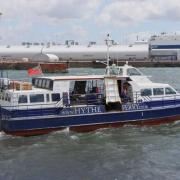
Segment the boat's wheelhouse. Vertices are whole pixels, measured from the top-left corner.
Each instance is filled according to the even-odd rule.
[[[107,75],[112,78],[114,78],[114,80],[113,84],[117,84],[118,89],[118,93],[115,93],[115,86],[113,87],[114,91],[113,94],[117,96],[119,92],[119,97],[120,97],[118,101],[122,103],[128,103],[128,102],[132,103],[136,103],[154,101],[163,101],[167,100],[180,99],[180,94],[173,88],[169,85],[167,84],[157,83],[153,83],[148,77],[144,75],[137,69],[127,64],[123,66],[119,66],[113,65],[106,68],[106,73],[110,73]],[[109,88],[107,84],[106,89],[108,89]],[[107,96],[109,96],[108,93]],[[112,89],[112,84],[111,87]]]

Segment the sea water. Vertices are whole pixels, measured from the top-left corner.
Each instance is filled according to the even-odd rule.
[[[133,126],[125,126],[121,128],[113,129],[102,129],[88,133],[78,133],[70,132],[68,129],[40,136],[30,137],[16,137],[10,136],[0,133],[0,180],[153,180],[180,180],[180,121],[164,125],[139,127]],[[154,81],[159,82],[168,83],[180,91],[180,68],[141,68],[144,74],[148,75]],[[81,68],[83,69],[70,69],[69,74],[100,74],[105,71],[102,69]],[[28,79],[26,71],[8,71],[8,77],[15,79]]]

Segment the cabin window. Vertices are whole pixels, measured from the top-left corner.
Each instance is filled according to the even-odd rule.
[[[115,66],[116,67],[110,67],[109,69],[109,73],[112,75],[123,75],[123,69]],[[107,70],[106,68],[106,74],[107,72],[108,68]]]
[[[50,81],[49,89],[52,90],[53,90],[53,81]]]
[[[119,75],[123,75],[123,69],[121,68],[119,68]]]
[[[9,103],[11,99],[9,94],[5,94],[5,101],[9,101]]]
[[[7,101],[9,101],[10,103],[11,99],[11,98],[9,94],[7,94]]]
[[[2,95],[2,100],[6,99],[5,98],[5,95],[3,93]]]
[[[49,94],[46,94],[46,102],[49,102],[50,100],[50,98]]]
[[[46,83],[45,88],[49,89],[50,85],[50,80],[46,80]]]
[[[35,85],[35,78],[32,78],[32,85]]]
[[[86,92],[86,85],[87,81],[75,81],[74,90],[74,94],[85,94]]]
[[[5,101],[7,101],[7,94],[5,94]]]
[[[70,85],[69,89],[70,93],[74,93],[74,89],[75,81],[70,81]]]
[[[169,95],[170,94],[176,94],[176,93],[172,88],[168,87],[166,88],[165,89],[165,94]]]
[[[30,97],[30,102],[33,103],[44,102],[44,95],[42,94],[31,94]]]
[[[23,103],[27,103],[28,102],[27,95],[19,95],[18,102],[19,104]]]
[[[164,88],[153,88],[153,94],[156,95],[164,95]]]
[[[141,76],[141,73],[137,71],[137,70],[133,68],[129,68],[127,71],[127,75],[130,76]]]
[[[45,78],[42,82],[42,88],[45,88],[46,82]]]
[[[141,89],[141,96],[152,96],[152,90],[150,89]]]
[[[38,79],[35,79],[35,86],[38,86]]]
[[[53,93],[51,97],[52,97],[52,101],[60,101],[60,94],[58,93]]]
[[[42,79],[40,79],[39,78],[38,87],[42,87]]]

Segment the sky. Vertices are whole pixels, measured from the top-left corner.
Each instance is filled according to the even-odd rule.
[[[158,34],[162,32],[166,32],[170,34],[175,33],[180,33],[180,0],[0,0],[0,20],[0,44],[21,44],[21,42],[54,42],[63,44],[67,40],[74,40],[82,44],[86,44],[90,41],[95,41],[99,43],[103,43],[108,33],[110,34],[112,39],[122,44],[130,43],[136,40],[138,35],[139,40],[147,40],[151,35]]]

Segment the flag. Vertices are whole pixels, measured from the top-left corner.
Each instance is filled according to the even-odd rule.
[[[42,74],[42,71],[40,66],[36,66],[36,67],[28,69],[28,74],[29,76],[38,75]]]

